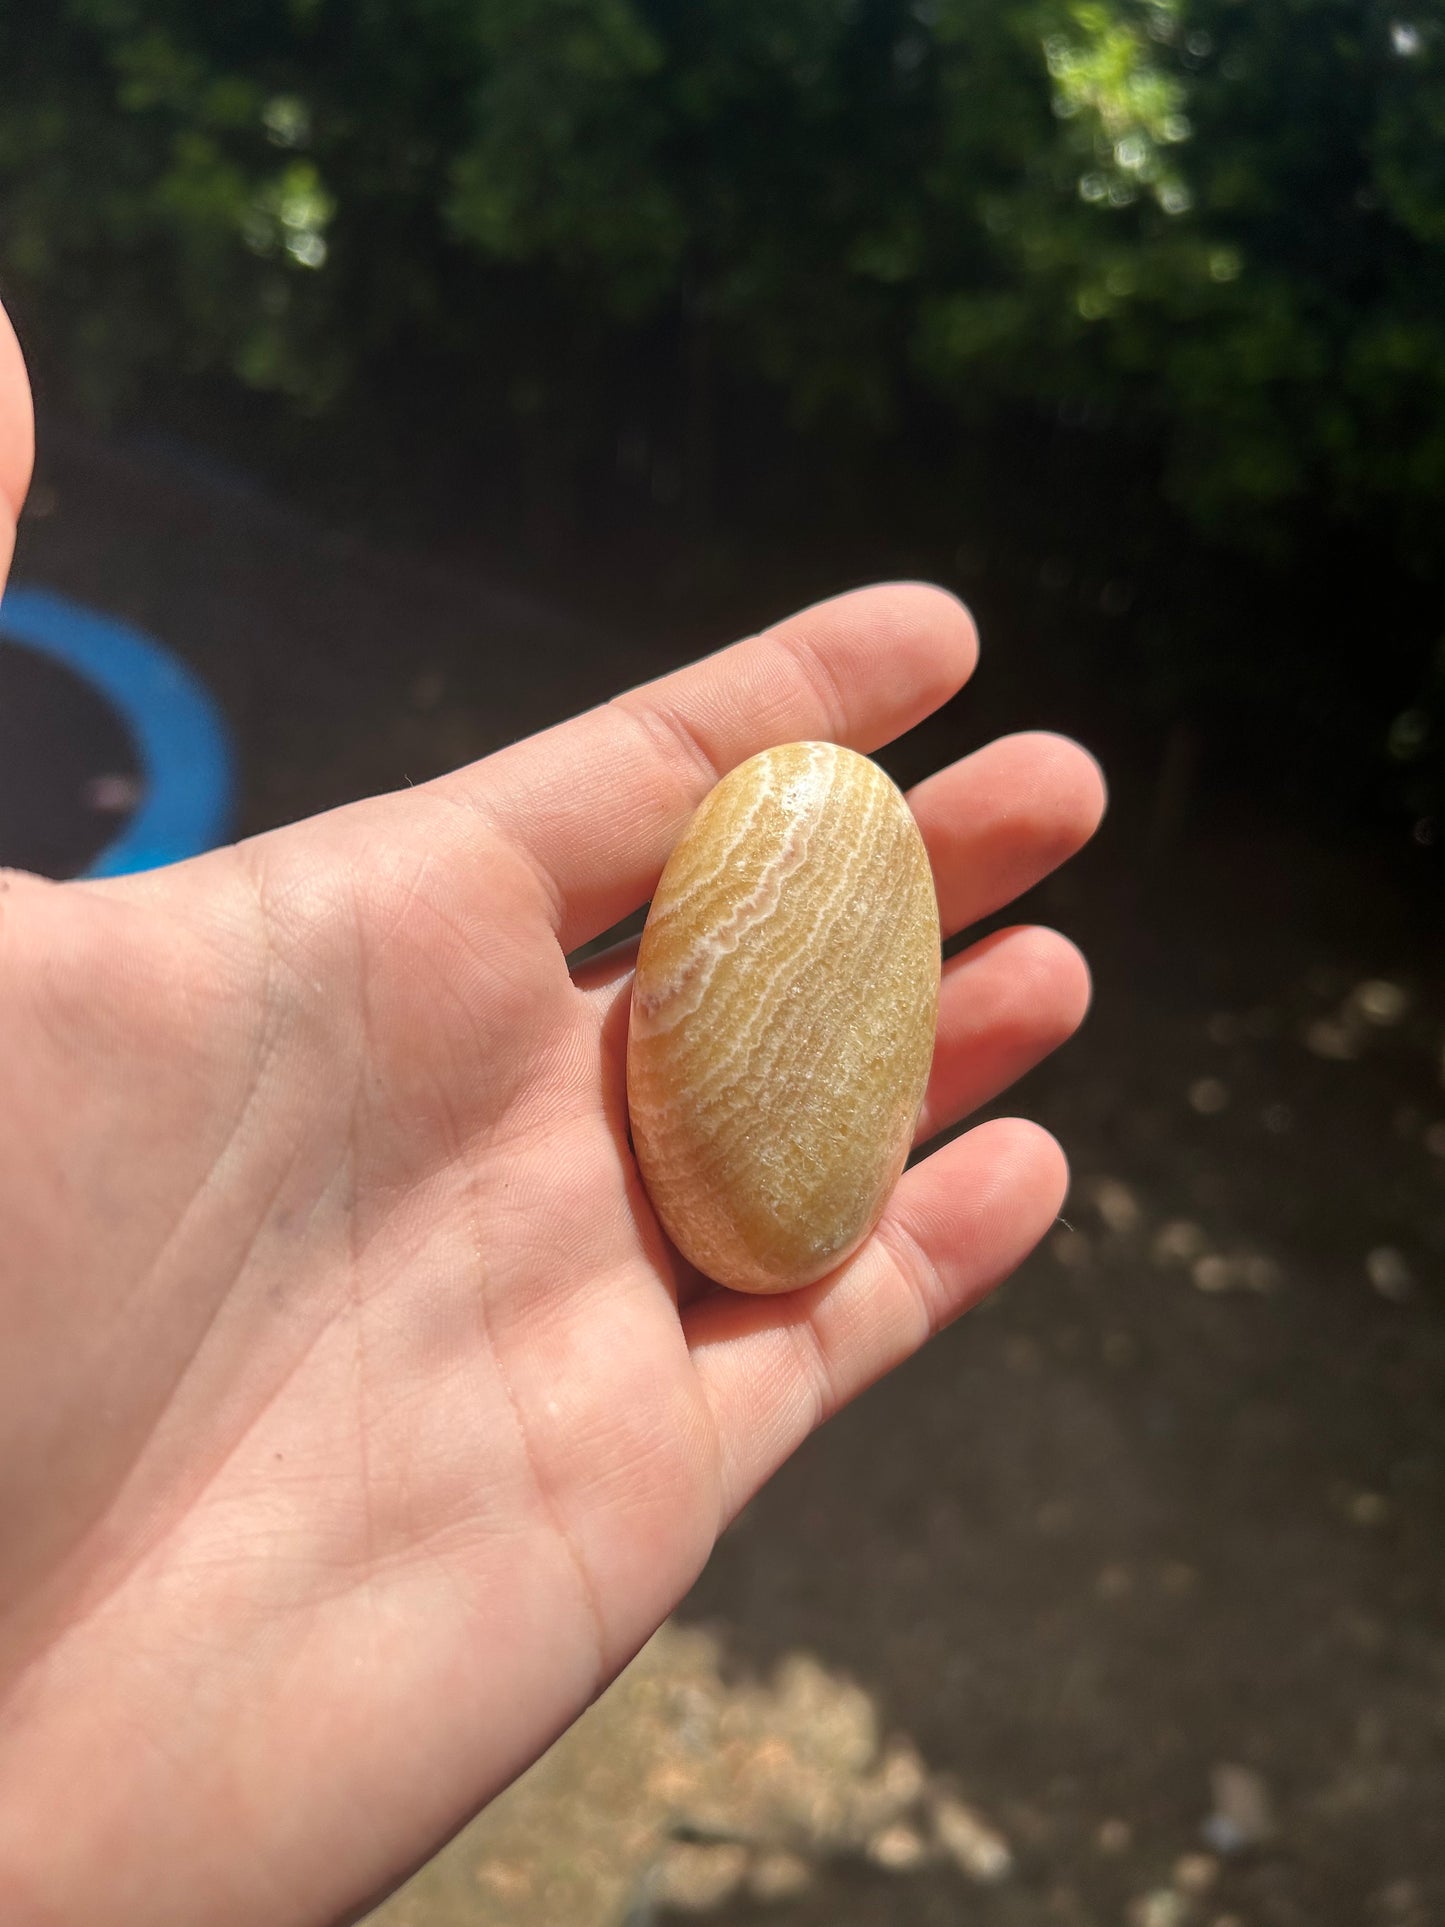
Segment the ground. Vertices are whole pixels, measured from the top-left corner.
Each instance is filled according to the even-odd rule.
[[[553,1754],[376,1917],[377,1927],[600,1927],[693,1918],[802,1927],[1129,1923],[1129,1927],[1422,1927],[1445,1918],[1445,912],[1424,854],[1374,838],[1325,844],[1306,819],[1206,777],[1160,829],[1159,762],[1146,743],[1111,741],[1096,712],[1077,726],[1109,759],[1116,807],[1095,851],[1026,907],[1082,941],[1096,970],[1097,1006],[1084,1034],[1009,1100],[1059,1133],[1076,1170],[1065,1222],[1006,1290],[827,1428],[746,1511],[659,1642]],[[236,721],[246,778],[243,828],[256,828],[458,763],[723,639],[696,626],[629,636],[487,584],[459,564],[337,535],[173,451],[122,449],[53,432],[16,574],[143,624],[199,667]],[[905,779],[1001,728],[1051,720],[1045,662],[990,668],[979,687],[891,759]]]

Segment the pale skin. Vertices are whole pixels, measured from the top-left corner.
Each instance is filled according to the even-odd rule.
[[[61,885],[0,872],[0,1920],[8,1927],[301,1927],[356,1918],[544,1749],[681,1600],[728,1521],[814,1427],[1006,1277],[1052,1225],[1066,1191],[1063,1153],[1035,1124],[994,1120],[958,1137],[907,1172],[873,1238],[833,1277],[790,1297],[754,1300],[711,1290],[668,1249],[627,1151],[623,1070],[629,953],[570,972],[567,955],[645,901],[690,812],[721,772],[773,743],[822,737],[873,751],[951,697],[974,667],[974,626],[946,593],[905,583],[845,596],[434,784],[373,800],[132,881]],[[1097,766],[1071,742],[1033,733],[992,743],[912,791],[949,935],[998,910],[1085,843],[1104,807]],[[1089,999],[1085,964],[1059,934],[1020,926],[964,950],[947,965],[921,1142],[988,1102],[1075,1030]],[[0,321],[0,562],[7,562],[31,464],[31,412],[19,350]]]

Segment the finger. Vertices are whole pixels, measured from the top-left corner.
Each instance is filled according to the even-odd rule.
[[[1092,983],[1086,960],[1076,946],[1060,934],[1040,926],[1017,926],[991,935],[945,963],[941,980],[936,1042],[930,1078],[914,1135],[915,1145],[923,1143],[993,1099],[1072,1036],[1088,1013]],[[628,996],[638,941],[632,938],[587,961],[573,972],[576,986],[591,996],[604,1023],[620,997]]]
[[[943,931],[946,938],[1010,903],[1083,847],[1097,828],[1106,806],[1105,782],[1097,762],[1081,746],[1062,736],[1035,731],[1000,739],[920,783],[908,795],[922,832],[933,869]]]
[[[907,794],[929,853],[939,900],[945,938],[1010,902],[1083,847],[1099,825],[1106,799],[1103,775],[1093,757],[1071,740],[1048,733],[1027,733],[995,741],[918,785]],[[638,946],[635,938],[617,944],[573,970],[579,988],[609,992],[633,964]]]
[[[13,554],[16,526],[30,482],[34,452],[34,421],[30,387],[20,346],[7,316],[0,308],[0,590],[3,586]]]
[[[881,1225],[859,1254],[829,1280],[784,1297],[754,1298],[718,1291],[684,1312],[684,1329],[704,1392],[713,1410],[722,1451],[724,1522],[733,1515],[811,1431],[1013,1271],[1057,1218],[1068,1184],[1062,1151],[1047,1133],[1018,1119],[982,1125],[907,1172]]]
[[[691,812],[722,774],[765,746],[822,738],[864,750],[873,750],[914,725],[956,692],[975,666],[977,646],[973,622],[956,598],[923,584],[896,584],[858,591],[818,605],[751,639],[515,746],[432,786],[481,809],[524,854],[544,885],[562,948],[570,951],[605,930],[646,899]]]
[[[1058,932],[1025,925],[993,934],[945,964],[940,991],[937,1038],[929,1082],[913,1139],[916,1148],[998,1096],[1075,1033],[1087,1012],[1091,995],[1090,973],[1081,952]],[[591,960],[575,974],[580,986],[593,993],[604,1022],[615,1022],[618,1000],[630,998],[629,978],[637,943],[632,939]],[[716,1284],[680,1261],[677,1297],[680,1308],[717,1291]]]
[[[937,1038],[928,1087],[914,1134],[916,1148],[992,1101],[1072,1036],[1086,1016],[1092,989],[1087,964],[1078,949],[1058,932],[1027,925],[995,933],[947,963],[941,984]],[[681,1307],[717,1290],[711,1281],[691,1272],[678,1286]]]
[[[1091,992],[1089,970],[1079,950],[1062,935],[1041,927],[1020,926],[996,933],[947,962],[941,983],[937,1037],[929,1083],[915,1133],[915,1143],[923,1143],[992,1100],[1074,1034],[1087,1013]]]

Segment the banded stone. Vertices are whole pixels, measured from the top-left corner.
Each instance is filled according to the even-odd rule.
[[[905,799],[878,766],[855,752],[825,743],[799,743],[766,751],[735,768],[705,798],[665,867],[642,936],[631,1002],[626,1078],[634,1147],[646,1188],[665,1231],[684,1256],[709,1278],[742,1291],[769,1293],[794,1289],[827,1274],[859,1246],[877,1222],[904,1167],[928,1078],[935,1036],[940,972],[940,920],[927,853]]]

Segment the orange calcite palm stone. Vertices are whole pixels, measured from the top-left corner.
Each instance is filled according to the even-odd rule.
[[[827,743],[799,743],[767,751],[734,768],[706,797],[664,869],[642,936],[632,999],[626,1076],[634,1146],[648,1193],[666,1232],[684,1256],[712,1280],[743,1291],[773,1293],[806,1285],[837,1267],[872,1231],[904,1167],[929,1074],[935,1035],[940,974],[940,922],[929,862],[918,828],[900,792],[875,763]]]

